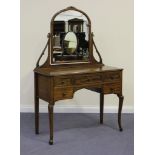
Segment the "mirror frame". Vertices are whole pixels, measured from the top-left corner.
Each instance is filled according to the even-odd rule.
[[[69,7],[68,7],[59,11],[56,13],[54,15],[51,20],[50,25],[50,47],[48,51],[48,61],[50,65],[62,64],[66,64],[87,63],[89,64],[94,62],[95,61],[93,55],[93,47],[92,36],[93,38],[91,31],[91,21],[88,15],[84,12],[83,11],[71,6]],[[88,40],[89,44],[88,49],[89,53],[88,57],[88,61],[77,61],[79,60],[75,61],[66,62],[53,62],[53,50],[54,40],[53,36],[54,36],[53,32],[54,28],[54,20],[56,17],[57,16],[61,13],[67,11],[68,11],[71,10],[79,12],[83,14],[87,19],[88,20],[89,34]]]

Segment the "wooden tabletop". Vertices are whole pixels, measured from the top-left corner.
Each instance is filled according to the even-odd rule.
[[[101,72],[112,71],[123,70],[122,68],[118,68],[109,66],[104,66],[100,67],[94,67],[74,68],[76,67],[72,68],[68,67],[69,68],[60,68],[62,69],[54,68],[38,68],[34,69],[34,73],[35,71],[36,73],[48,76],[55,76],[66,75],[79,74],[88,73]]]

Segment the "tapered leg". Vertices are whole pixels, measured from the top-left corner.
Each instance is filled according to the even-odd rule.
[[[49,144],[52,145],[53,143],[53,105],[49,103],[48,107],[49,119],[49,125],[50,133],[50,137]]]
[[[39,134],[39,98],[37,97],[35,97],[35,133],[38,134]]]
[[[104,95],[103,90],[101,90],[100,95],[100,124],[103,124],[103,118],[104,104]]]
[[[34,73],[34,96],[35,108],[34,106],[35,112],[35,133],[38,134],[39,134],[39,99],[37,91],[38,91],[38,77],[36,73]]]
[[[121,115],[123,103],[124,97],[122,95],[118,95],[119,99],[119,103],[118,114],[118,122],[119,130],[122,131],[123,131],[123,129],[121,123]]]

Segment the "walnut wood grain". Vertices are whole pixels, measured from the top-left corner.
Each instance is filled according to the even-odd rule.
[[[54,77],[54,86],[57,87],[61,86],[62,87],[67,86],[71,86],[72,84],[72,77],[70,76],[60,76],[58,77]]]
[[[62,100],[65,99],[69,99],[73,98],[73,87],[58,87],[54,88],[54,101]]]
[[[104,93],[105,94],[120,94],[121,90],[121,83],[119,82],[112,82],[110,83],[106,83],[103,85]]]
[[[89,65],[87,66],[80,65],[76,65],[76,68],[75,66],[73,67],[58,67],[56,66],[52,68],[51,67],[49,68],[35,68],[34,71],[35,72],[42,75],[49,76],[54,76],[69,75],[83,74],[86,73],[100,73],[114,71],[121,71],[124,69],[108,66],[103,66],[101,67]]]
[[[39,133],[39,98],[40,98],[50,103],[49,108],[50,133],[50,139],[49,144],[53,144],[53,107],[55,103],[55,101],[74,98],[73,97],[75,91],[85,88],[93,91],[96,92],[100,93],[100,121],[101,125],[103,123],[104,101],[104,94],[117,94],[119,98],[118,122],[118,123],[120,131],[122,131],[121,120],[121,113],[123,102],[122,97],[121,99],[122,93],[122,69],[105,66],[101,68],[93,68],[91,67],[86,69],[86,68],[81,69],[76,67],[74,70],[73,68],[69,69],[51,70],[51,68],[43,68],[35,70],[35,115],[36,129],[36,133]]]
[[[93,83],[101,83],[102,81],[102,74],[96,74],[98,73],[94,74],[86,74],[78,75],[74,76],[74,84],[77,85]]]
[[[103,78],[104,82],[109,82],[120,81],[121,79],[121,72],[117,71],[119,72],[113,71],[109,72],[105,72],[103,75]]]
[[[50,82],[51,78],[46,76],[40,75],[38,75],[38,94],[39,98],[40,98],[46,101],[49,101],[51,96],[50,91],[50,89],[51,85],[50,87],[51,83],[50,84],[51,80]]]

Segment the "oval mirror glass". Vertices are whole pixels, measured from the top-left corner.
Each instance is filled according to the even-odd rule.
[[[67,54],[71,55],[76,53],[77,43],[77,38],[74,32],[68,32],[65,36],[63,42],[63,50],[64,48],[63,54]]]

